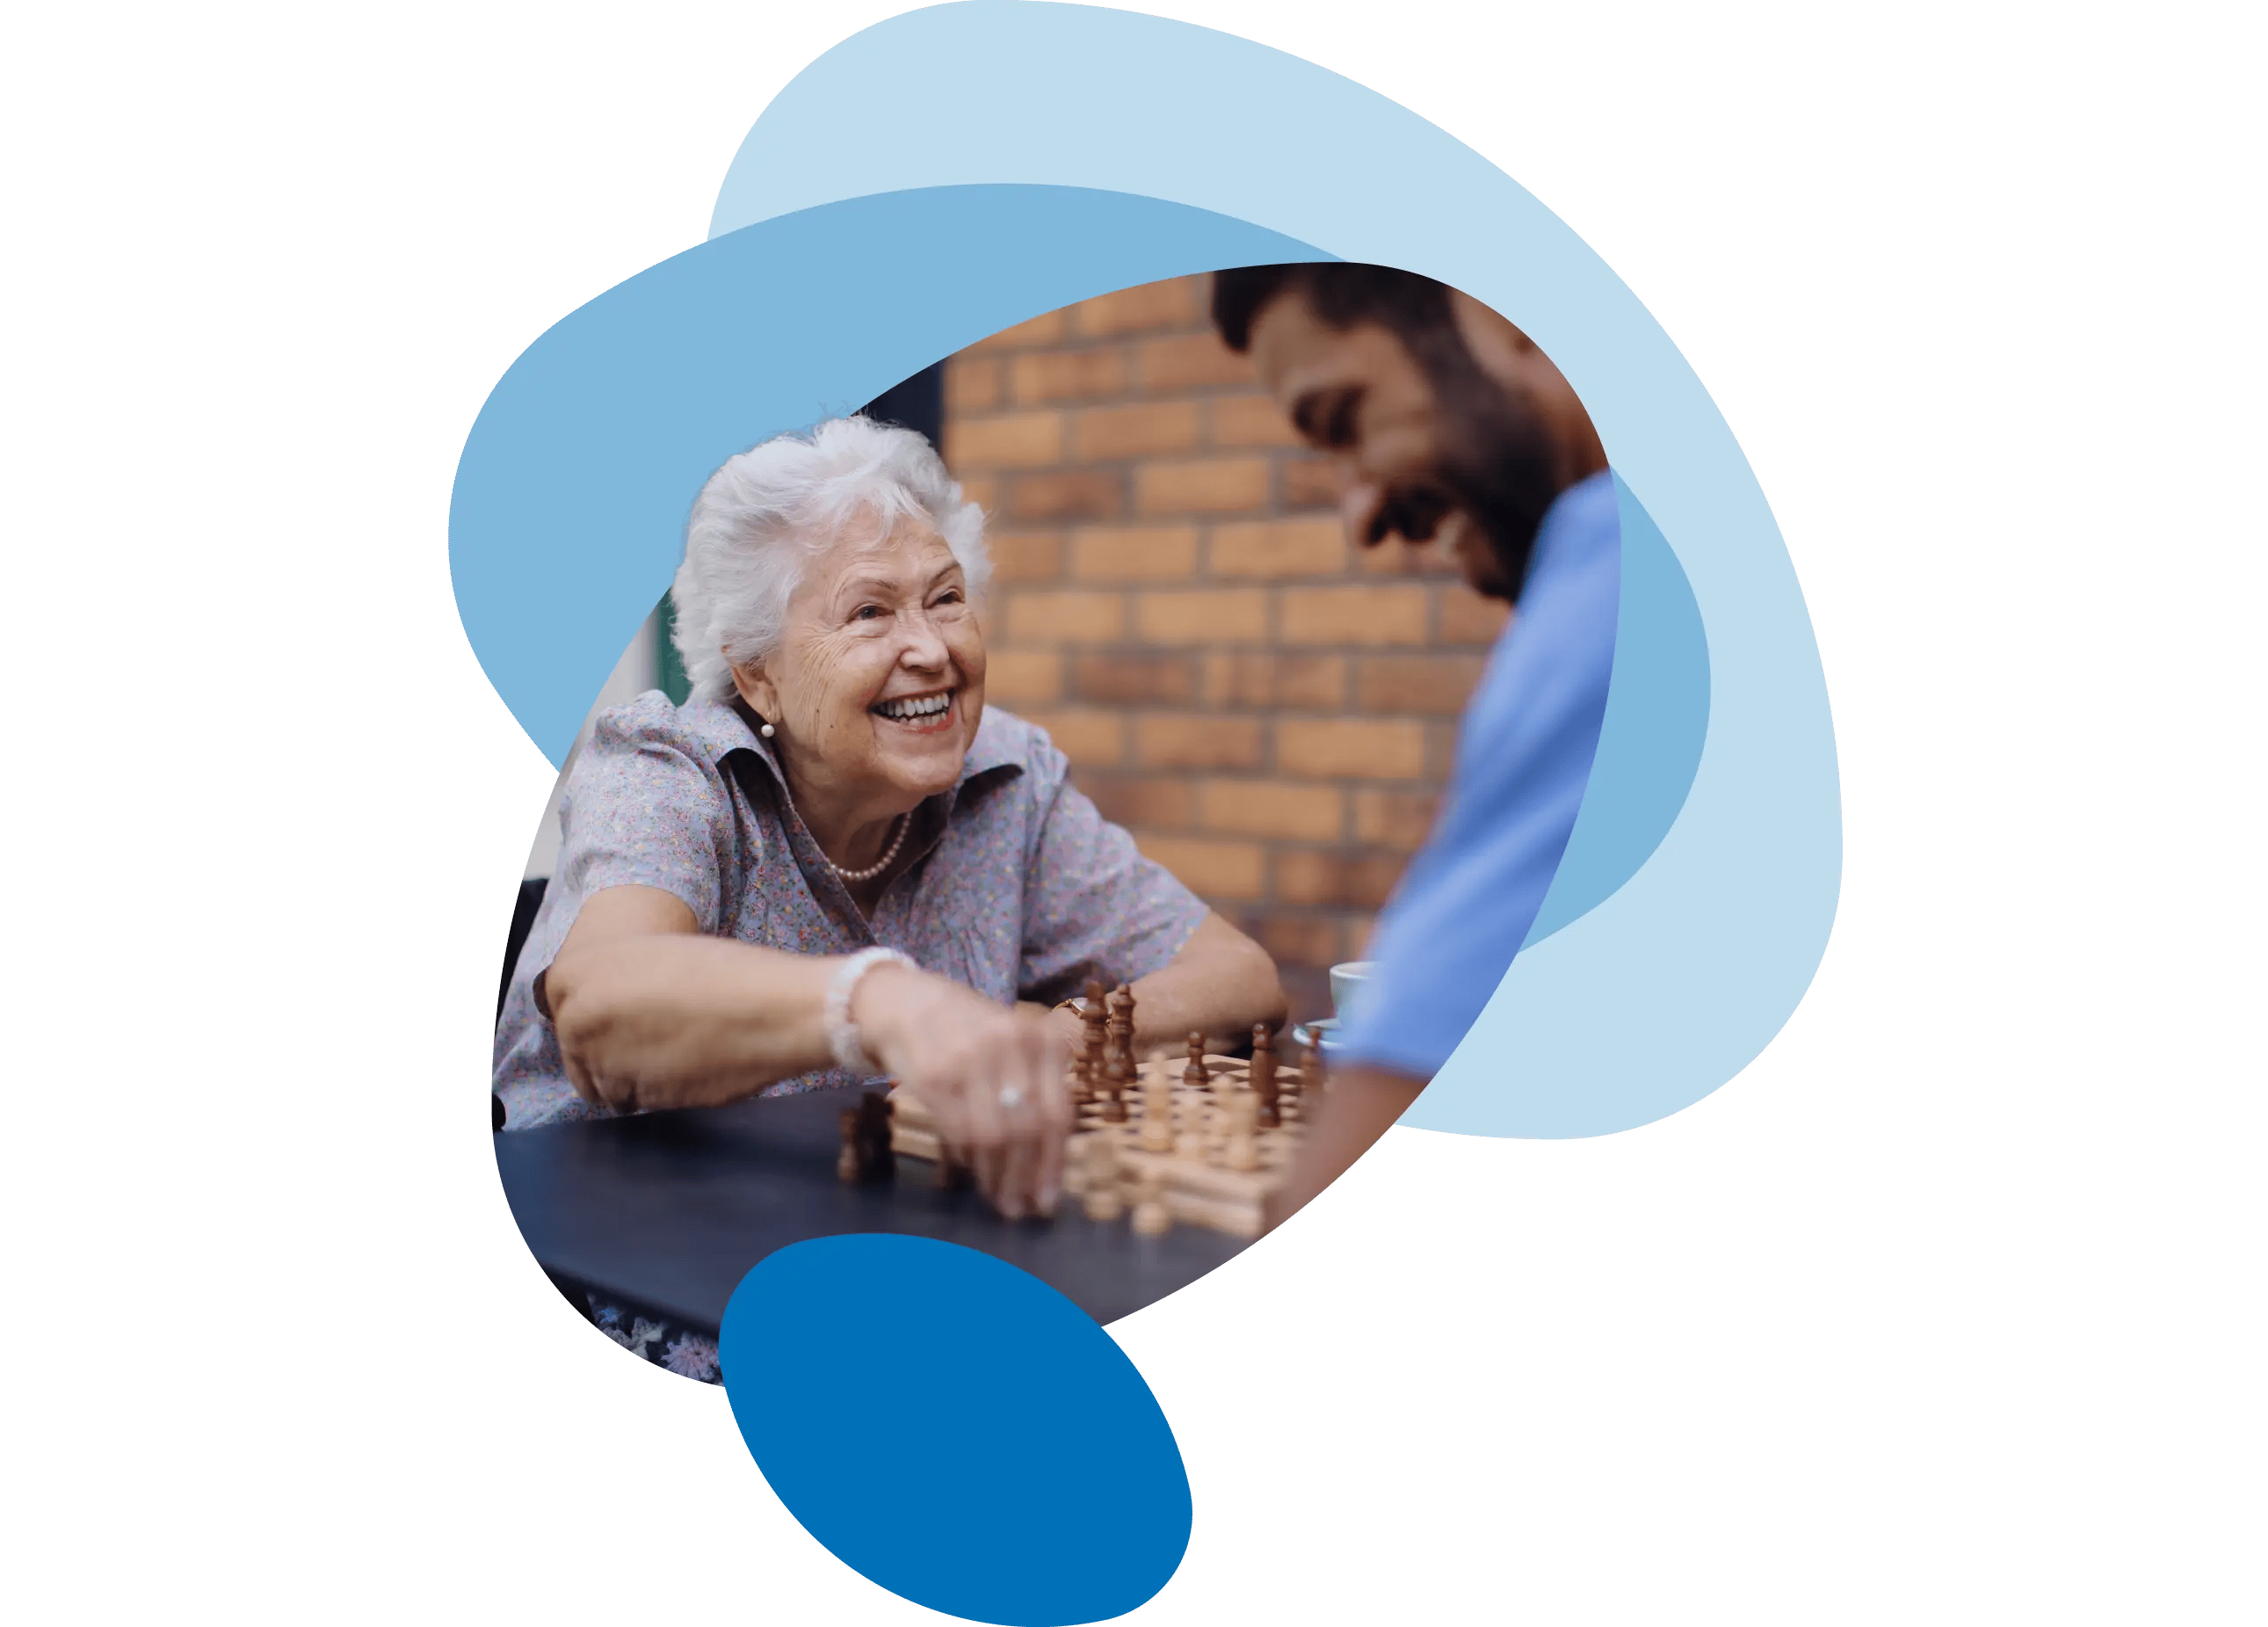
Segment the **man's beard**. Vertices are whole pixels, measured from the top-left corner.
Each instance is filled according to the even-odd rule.
[[[1559,459],[1541,418],[1478,366],[1453,329],[1431,344],[1414,347],[1440,402],[1447,443],[1430,481],[1390,492],[1373,528],[1378,537],[1395,531],[1413,542],[1427,541],[1452,511],[1462,511],[1484,536],[1491,567],[1474,586],[1486,596],[1516,602],[1524,585],[1538,527],[1560,492]]]

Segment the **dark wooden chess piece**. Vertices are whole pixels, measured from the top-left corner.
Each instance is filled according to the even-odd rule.
[[[1185,1085],[1201,1089],[1208,1085],[1210,1076],[1204,1060],[1204,1041],[1201,1031],[1191,1031],[1188,1036],[1188,1056],[1182,1077]]]
[[[1277,1076],[1278,1061],[1273,1046],[1273,1034],[1265,1024],[1256,1024],[1253,1032],[1253,1052],[1247,1081],[1258,1099],[1257,1125],[1262,1128],[1276,1128],[1281,1121],[1278,1104],[1280,1090]]]
[[[889,1107],[886,1095],[879,1091],[864,1091],[858,1107],[841,1109],[839,1121],[842,1143],[837,1166],[838,1179],[850,1183],[875,1181],[887,1179],[895,1172],[895,1156],[891,1143]]]

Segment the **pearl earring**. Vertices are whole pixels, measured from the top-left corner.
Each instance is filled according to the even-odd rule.
[[[760,732],[762,736],[766,739],[770,739],[774,737],[776,733],[774,726],[767,721],[762,724]]]

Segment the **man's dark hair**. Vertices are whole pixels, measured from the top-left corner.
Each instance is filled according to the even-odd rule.
[[[1559,491],[1557,451],[1537,413],[1482,368],[1458,329],[1447,286],[1416,273],[1375,265],[1329,262],[1233,268],[1214,273],[1211,302],[1213,322],[1232,351],[1247,351],[1259,313],[1282,296],[1300,297],[1326,329],[1341,331],[1373,322],[1394,333],[1429,381],[1445,417],[1444,443],[1429,477],[1404,481],[1387,492],[1363,541],[1374,544],[1396,532],[1413,544],[1431,539],[1447,513],[1460,508],[1481,527],[1497,562],[1492,580],[1474,584],[1492,595],[1515,601],[1524,582],[1538,525]]]
[[[1214,273],[1211,314],[1227,347],[1241,354],[1249,347],[1251,326],[1263,307],[1285,292],[1300,293],[1323,324],[1341,331],[1365,321],[1375,322],[1394,330],[1422,355],[1427,347],[1414,340],[1454,329],[1447,287],[1433,279],[1395,268],[1344,263],[1307,263],[1233,268]]]

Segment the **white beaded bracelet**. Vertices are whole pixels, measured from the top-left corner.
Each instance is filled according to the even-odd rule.
[[[863,1079],[875,1076],[881,1070],[865,1052],[857,1025],[850,1017],[850,1006],[858,986],[867,973],[882,964],[898,964],[916,972],[920,969],[911,957],[894,949],[876,945],[855,952],[842,965],[830,982],[824,1006],[825,1030],[832,1054],[840,1067]]]

